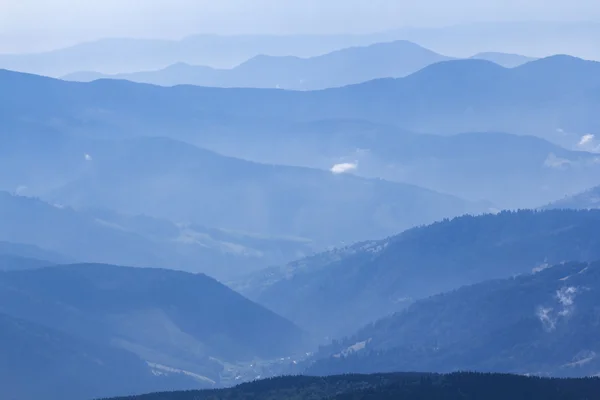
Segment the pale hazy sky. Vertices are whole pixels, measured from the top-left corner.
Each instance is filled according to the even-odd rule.
[[[44,49],[104,37],[154,37],[177,38],[193,33],[290,33],[371,32],[407,26],[437,26],[479,21],[534,20],[572,21],[577,20],[600,21],[600,0],[306,0],[0,0],[0,52]]]

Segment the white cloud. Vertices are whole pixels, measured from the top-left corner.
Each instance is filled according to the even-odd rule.
[[[85,153],[84,157],[86,161],[92,161],[93,158],[90,156],[92,155],[86,154]]]
[[[357,169],[358,167],[357,163],[339,163],[341,164],[337,164],[333,165],[330,171],[335,174],[341,174],[353,171]]]
[[[595,135],[593,134],[587,134],[582,136],[580,141],[578,145],[581,146],[585,146],[590,143],[595,139]]]
[[[583,135],[578,143],[578,147],[582,149],[583,150],[590,152],[596,152],[594,153],[600,152],[600,142],[597,140],[596,135],[592,134],[585,134],[587,135]]]

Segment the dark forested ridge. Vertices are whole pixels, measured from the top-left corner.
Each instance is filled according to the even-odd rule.
[[[405,370],[424,370],[436,372],[448,372],[460,370],[475,370],[551,376],[594,376],[600,373],[600,340],[597,333],[600,328],[600,262],[590,263],[568,263],[551,267],[535,273],[504,280],[490,281],[418,301],[403,311],[367,326],[351,337],[322,348],[317,360],[307,371],[312,374],[366,373]]]
[[[541,212],[524,210],[516,212],[460,217],[409,230],[401,234],[384,240],[361,243],[304,259],[280,268],[272,268],[232,285],[244,294],[294,321],[304,328],[321,334],[337,336],[344,335],[366,323],[399,310],[417,299],[490,279],[504,278],[565,261],[592,261],[600,259],[600,211],[553,210]]]
[[[544,379],[520,376],[493,374],[457,373],[446,375],[407,373],[395,374],[355,375],[334,376],[321,378],[300,376],[275,378],[246,384],[230,389],[205,391],[161,393],[132,397],[122,397],[114,400],[223,400],[235,399],[256,400],[298,400],[302,399],[321,400],[395,399],[418,400],[504,400],[508,399],[521,400],[589,400],[596,399],[600,390],[600,379]]]

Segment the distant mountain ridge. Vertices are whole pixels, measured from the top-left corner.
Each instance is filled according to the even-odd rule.
[[[62,80],[88,82],[100,79],[120,79],[163,86],[190,85],[218,87],[274,88],[293,90],[317,90],[345,86],[382,78],[398,78],[407,76],[427,66],[440,62],[452,60],[457,58],[440,55],[409,41],[396,41],[384,43],[378,43],[363,47],[352,47],[310,58],[258,55],[231,69],[216,69],[204,66],[195,66],[185,63],[177,63],[160,70],[109,75],[93,72],[77,72],[63,76]],[[488,60],[505,67],[513,68],[536,59],[513,54],[495,53],[480,53],[470,58]]]
[[[60,76],[77,71],[97,71],[108,74],[160,69],[178,62],[183,62],[194,65],[206,65],[219,68],[229,68],[260,54],[280,56],[313,57],[344,48],[400,40],[412,41],[442,53],[465,57],[484,51],[524,54],[531,54],[537,57],[572,51],[577,51],[576,56],[600,60],[595,39],[600,31],[600,24],[591,22],[513,22],[491,23],[487,22],[436,28],[404,28],[381,33],[357,35],[234,35],[230,36],[208,35],[192,35],[179,40],[113,38],[100,40],[37,54],[0,54],[0,67],[51,76]]]
[[[413,185],[357,177],[351,174],[336,174],[329,171],[255,163],[223,156],[188,144],[165,138],[146,138],[142,137],[111,144],[105,150],[97,149],[88,172],[46,196],[54,201],[77,208],[104,207],[128,214],[143,214],[175,221],[191,222],[232,231],[259,233],[266,236],[306,238],[323,247],[372,237],[382,237],[402,229],[445,217],[486,211],[487,204],[467,201]]]
[[[91,166],[95,161],[84,164],[84,155],[95,157],[90,147],[78,146],[55,149],[65,156],[47,160],[60,135],[93,137],[97,141],[145,136],[166,136],[208,147],[212,144],[225,154],[227,149],[219,139],[245,146],[253,141],[255,148],[294,149],[329,158],[319,161],[318,168],[328,169],[337,164],[349,164],[368,174],[369,163],[361,164],[358,152],[377,146],[379,161],[370,176],[398,180],[416,179],[441,192],[448,192],[474,200],[489,200],[501,207],[536,207],[566,194],[596,185],[597,158],[589,153],[567,152],[543,142],[533,143],[525,139],[515,140],[519,156],[518,164],[510,159],[510,137],[469,135],[465,134],[448,140],[448,146],[458,142],[455,152],[435,152],[429,148],[443,147],[440,138],[411,135],[405,132],[424,132],[449,135],[458,132],[524,132],[575,149],[584,137],[600,130],[595,113],[600,101],[593,93],[600,87],[598,63],[562,56],[532,62],[516,68],[506,69],[482,60],[449,61],[436,64],[406,78],[379,80],[343,88],[309,92],[249,89],[224,89],[183,86],[166,88],[121,81],[99,81],[83,84],[7,72],[0,73],[1,84],[13,94],[10,100],[1,101],[7,129],[17,138],[35,137],[35,143],[44,143],[35,151],[39,158],[33,163],[12,162],[14,158],[2,156],[2,164],[8,164],[0,172],[13,180],[0,180],[14,188],[23,185],[13,175],[18,174],[41,185],[55,183],[47,178],[49,168],[31,168],[44,160],[74,181],[75,164]],[[338,143],[346,146],[330,152],[318,140],[318,132],[337,130]],[[479,176],[481,184],[458,188],[457,178],[445,175],[436,182],[438,170],[458,176]],[[402,151],[403,141],[419,151],[423,159],[408,160]],[[511,182],[506,170],[526,168],[530,177]],[[484,156],[497,146],[509,150],[493,164]],[[489,186],[502,173],[511,190],[501,191]],[[392,234],[403,228],[398,226],[394,232],[375,231],[362,237],[349,237],[344,240],[359,240]],[[480,162],[469,158],[482,157],[491,177],[478,170]],[[527,195],[527,179],[537,182],[530,198],[518,198]],[[469,157],[457,153],[470,148],[469,139],[478,144]],[[333,121],[334,129],[322,128],[318,121]],[[340,123],[348,120],[360,121],[364,127]],[[26,155],[31,153],[25,143],[18,146]],[[520,193],[512,204],[509,191]],[[293,236],[307,236],[301,232],[293,232]],[[204,225],[213,226],[209,221],[199,221]]]
[[[333,165],[346,162],[355,166],[355,175],[418,185],[472,200],[487,199],[498,209],[533,208],[569,193],[581,191],[600,182],[600,158],[597,153],[569,150],[541,138],[497,132],[469,132],[446,135],[414,133],[393,126],[352,119],[334,119],[295,123],[257,124],[249,128],[255,135],[241,135],[233,128],[221,129],[214,133],[209,130],[203,135],[184,138],[206,148],[240,158],[268,163],[328,169]]]
[[[215,69],[203,66],[194,66],[183,63],[174,64],[162,70],[112,75],[106,75],[89,72],[73,73],[61,78],[72,81],[90,81],[100,79],[123,79],[136,82],[172,86],[185,84],[216,87],[277,88],[296,90],[315,90],[355,84],[378,78],[406,76],[434,63],[453,59],[438,54],[408,41],[396,41],[394,42],[373,44],[365,47],[353,47],[310,58],[288,57],[277,57],[262,55],[254,57],[232,69]]]
[[[523,132],[573,147],[580,141],[583,135],[597,133],[600,129],[594,115],[600,100],[595,94],[600,86],[600,63],[563,56],[556,56],[531,62],[516,68],[505,69],[488,61],[478,60],[462,60],[437,63],[405,78],[376,80],[362,84],[321,91],[304,92],[258,89],[225,89],[184,86],[164,88],[113,80],[101,80],[86,84],[67,82],[6,72],[0,73],[0,83],[14,95],[2,104],[8,124],[16,124],[15,117],[27,111],[29,121],[46,126],[57,118],[69,127],[109,130],[112,134],[143,131],[147,134],[159,135],[166,130],[176,130],[179,135],[190,135],[202,126],[212,129],[255,121],[274,121],[305,122],[327,119],[355,119],[393,125],[410,131],[443,134],[462,132]],[[34,86],[39,95],[32,99],[28,93]]]
[[[194,35],[178,40],[165,40],[114,38],[109,38],[36,54],[0,54],[0,68],[6,68],[52,76],[59,76],[82,70],[96,70],[107,73],[114,73],[161,68],[178,62],[224,68],[232,67],[260,54],[269,54],[273,56],[286,56],[311,57],[351,46],[369,45],[378,42],[396,40],[398,36],[393,33],[368,35],[235,35],[227,36],[204,34]]]
[[[504,67],[509,68],[517,67],[526,63],[537,60],[539,58],[532,57],[528,57],[523,55],[495,52],[481,52],[469,58],[474,59],[478,59],[487,60],[495,63]]]

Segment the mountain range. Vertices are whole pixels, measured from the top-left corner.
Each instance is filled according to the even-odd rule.
[[[362,176],[407,183],[430,188],[470,200],[488,199],[498,208],[535,208],[570,193],[580,192],[599,183],[600,157],[598,153],[567,149],[540,138],[496,132],[470,132],[444,136],[410,132],[393,126],[350,119],[284,124],[259,124],[247,129],[256,133],[251,136],[238,134],[234,127],[183,138],[202,147],[240,158],[277,164],[302,166],[329,170],[334,165],[346,163],[353,168],[353,173]]]
[[[551,376],[594,376],[600,372],[600,343],[596,334],[599,325],[597,300],[600,287],[600,263],[566,263],[532,274],[504,280],[490,281],[418,301],[404,311],[365,327],[351,337],[322,350],[316,358],[323,358],[309,368],[308,374],[362,373],[372,371],[424,370],[437,372],[467,370],[489,371]]]
[[[86,82],[101,79],[122,79],[137,82],[168,86],[187,84],[202,86],[224,87],[275,88],[294,90],[316,90],[349,85],[380,78],[395,78],[407,76],[429,65],[439,62],[451,60],[453,58],[444,56],[407,41],[384,42],[362,47],[353,47],[314,57],[308,58],[259,55],[231,69],[217,69],[204,66],[195,66],[183,63],[177,63],[160,70],[110,75],[93,72],[78,72],[62,76],[64,80]],[[513,54],[493,53],[480,53],[470,58],[477,59],[486,59],[506,67],[515,67],[535,59]]]
[[[597,101],[599,63],[557,55],[508,70],[482,60],[451,61],[435,64],[405,78],[375,81],[343,88],[312,92],[294,92],[274,90],[201,88],[188,86],[164,88],[119,81],[98,81],[86,84],[66,82],[4,71],[0,76],[1,85],[13,94],[2,108],[7,131],[14,133],[3,158],[9,169],[1,171],[8,191],[24,185],[11,171],[19,171],[39,186],[58,187],[65,184],[65,179],[57,182],[55,168],[70,181],[76,178],[85,155],[94,157],[89,141],[82,144],[82,137],[117,140],[134,136],[167,136],[226,154],[263,162],[284,163],[328,169],[337,164],[347,164],[366,176],[413,183],[421,182],[429,188],[472,200],[486,199],[502,207],[535,207],[596,185],[598,157],[591,153],[566,151],[542,141],[500,135],[483,136],[478,133],[507,131],[539,136],[570,148],[578,148],[579,143],[598,129],[593,116]],[[34,162],[26,163],[9,150],[11,145],[23,152],[37,155]],[[448,139],[419,135],[426,131],[439,134],[475,131]],[[500,184],[492,185],[493,179],[511,186],[510,191],[498,189]],[[514,179],[510,168],[530,175]],[[524,190],[531,181],[540,182],[532,191]],[[64,156],[58,163],[48,148]],[[515,149],[520,161],[513,161],[511,148]],[[35,154],[30,151],[30,142],[37,146]],[[493,156],[496,147],[507,150]],[[79,140],[64,139],[60,136],[76,136]],[[478,180],[477,185],[469,182],[471,176]],[[273,149],[268,160],[266,148]]]
[[[176,135],[184,137],[235,126],[240,135],[255,123],[282,122],[306,122],[331,119],[356,119],[392,125],[414,132],[442,134],[495,131],[539,136],[569,147],[575,147],[584,135],[596,133],[599,129],[594,115],[598,105],[599,63],[566,56],[553,56],[508,69],[484,60],[458,60],[433,64],[405,78],[376,80],[362,84],[321,91],[301,92],[260,89],[230,89],[183,86],[164,88],[114,80],[102,80],[89,83],[73,83],[26,75],[20,75],[5,71],[0,74],[0,84],[13,94],[3,102],[3,114],[9,127],[27,124],[40,128],[59,127],[64,130],[92,133],[107,130],[111,135],[140,134],[159,136]]]
[[[487,210],[487,204],[466,201],[459,198],[412,185],[314,169],[256,163],[223,156],[186,143],[166,138],[140,136],[110,139],[103,136],[104,129],[98,132],[51,128],[39,132],[34,126],[18,124],[0,140],[4,144],[1,151],[8,156],[0,160],[3,189],[31,196],[38,196],[51,203],[75,207],[77,211],[91,208],[110,209],[133,216],[142,214],[172,221],[180,225],[167,227],[166,239],[173,241],[182,238],[199,241],[201,232],[188,234],[180,227],[193,226],[218,227],[229,235],[227,242],[240,245],[255,253],[269,253],[269,243],[290,245],[269,257],[253,257],[264,266],[290,261],[331,245],[374,237],[382,237],[414,225],[431,222],[443,217]],[[77,258],[82,261],[97,261],[138,265],[131,260],[94,260]],[[264,238],[261,248],[251,242],[252,234]],[[235,254],[236,246],[230,246],[230,252]],[[147,260],[142,265],[157,265]]]
[[[497,52],[523,54],[541,57],[559,53],[567,53],[590,59],[600,59],[595,38],[600,30],[596,22],[488,22],[477,24],[466,24],[437,28],[407,28],[373,34],[355,35],[233,35],[229,36],[209,35],[193,35],[178,40],[115,38],[104,39],[55,50],[29,54],[0,54],[0,68],[4,68],[56,77],[79,71],[96,71],[107,74],[124,73],[160,69],[179,62],[195,65],[205,65],[216,68],[230,68],[258,55],[312,57],[346,48],[400,40],[412,41],[441,53],[464,57],[483,52]]]
[[[384,240],[365,242],[313,256],[284,266],[267,269],[240,281],[233,282],[231,286],[250,298],[284,316],[320,337],[340,337],[368,323],[407,307],[416,300],[471,284],[525,273],[564,261],[593,261],[600,258],[599,235],[600,211],[551,210],[542,212],[524,211],[462,217],[412,229]]]
[[[559,381],[511,375],[439,374],[465,370],[543,376],[580,377],[600,374],[597,293],[600,283],[600,210],[596,210],[600,173],[600,63],[563,55],[530,60],[516,54],[544,56],[545,48],[528,51],[496,45],[474,50],[480,37],[466,38],[462,53],[429,44],[474,31],[472,26],[438,30],[407,30],[370,35],[258,36],[197,36],[179,41],[107,40],[40,55],[0,56],[0,64],[61,76],[88,63],[101,73],[157,70],[181,61],[166,71],[165,86],[115,79],[75,82],[0,69],[0,353],[0,398],[71,400],[157,392],[148,398],[451,398],[557,398],[588,397],[597,379]],[[549,47],[558,48],[579,36],[582,52],[597,24],[491,24],[479,28],[482,38],[507,25],[524,48],[542,37],[565,38]],[[400,371],[430,371],[426,374],[326,375]],[[271,88],[207,87],[180,83],[193,78],[200,85],[262,86]],[[163,390],[215,389],[219,391],[163,392]],[[283,374],[310,374],[265,380]],[[403,39],[425,44],[435,53]]]
[[[213,35],[194,35],[178,40],[166,40],[110,38],[45,52],[28,54],[0,54],[0,67],[15,70],[51,76],[60,76],[78,71],[97,71],[103,73],[133,72],[143,70],[162,68],[180,62],[196,65],[206,65],[217,68],[230,68],[258,55],[311,57],[348,47],[370,45],[378,42],[394,40],[394,35],[384,34],[369,35],[233,35],[229,36]]]
[[[408,227],[431,222],[443,217],[485,211],[486,206],[411,185],[380,180],[359,178],[350,174],[336,174],[329,171],[261,164],[225,157],[184,143],[162,138],[137,138],[117,143],[111,143],[107,152],[97,147],[88,171],[79,178],[48,194],[53,201],[79,208],[92,207],[105,207],[130,214],[140,213],[176,221],[192,222],[232,231],[253,232],[269,236],[306,238],[321,244],[334,245],[344,241],[353,241],[385,236]]]
[[[314,90],[359,83],[377,78],[402,77],[415,72],[430,64],[451,59],[407,41],[398,41],[386,43],[379,43],[364,47],[353,47],[310,58],[303,58],[290,56],[282,57],[259,55],[231,69],[218,69],[181,63],[172,65],[162,70],[112,75],[107,75],[90,72],[77,73],[66,75],[62,79],[76,81],[90,81],[103,78],[118,79],[169,86],[188,84],[203,86],[224,87],[275,88],[298,90]]]

